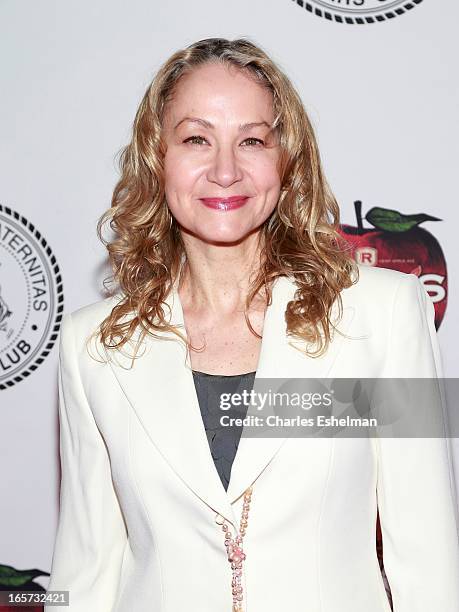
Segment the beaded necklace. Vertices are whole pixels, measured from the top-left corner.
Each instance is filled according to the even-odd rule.
[[[248,518],[252,491],[252,487],[249,487],[244,494],[243,506],[240,523],[240,528],[236,538],[232,537],[226,520],[222,516],[223,521],[217,523],[221,525],[225,538],[224,544],[227,550],[227,557],[232,569],[232,583],[231,581],[233,603],[232,608],[232,612],[243,612],[242,604],[243,600],[242,573],[242,564],[246,557],[243,548],[243,539],[245,535],[248,524]]]

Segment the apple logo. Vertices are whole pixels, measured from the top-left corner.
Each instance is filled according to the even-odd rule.
[[[357,226],[341,224],[339,230],[347,245],[351,249],[355,259],[360,264],[388,268],[415,275],[419,277],[433,302],[435,310],[435,324],[437,331],[444,316],[447,304],[447,269],[444,254],[437,239],[419,224],[428,221],[440,221],[441,219],[423,213],[415,214],[404,214],[397,211],[378,207],[371,208],[364,217],[372,227],[364,227],[362,219],[362,201],[354,201]]]
[[[34,580],[40,576],[50,576],[50,573],[37,569],[32,569],[20,570],[8,565],[0,564],[0,592],[7,591],[4,597],[1,598],[0,605],[0,612],[12,612],[20,609],[23,612],[43,612],[43,603],[36,603],[32,600],[35,598],[36,602],[45,602],[47,590]],[[28,594],[33,594],[30,598]]]

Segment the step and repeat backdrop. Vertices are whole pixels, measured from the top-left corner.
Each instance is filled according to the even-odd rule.
[[[353,245],[355,258],[364,265],[387,267],[418,275],[434,303],[445,377],[458,378],[459,301],[458,210],[457,168],[459,147],[457,58],[459,47],[456,30],[459,6],[454,0],[238,0],[229,3],[207,0],[166,2],[105,0],[17,2],[0,1],[1,114],[0,127],[0,453],[3,486],[0,508],[0,589],[46,589],[57,522],[60,478],[57,409],[57,343],[62,315],[104,297],[102,282],[110,273],[103,248],[96,235],[96,221],[108,206],[117,176],[116,153],[127,143],[136,108],[154,72],[175,50],[207,37],[246,37],[263,47],[289,76],[300,93],[315,127],[326,174],[341,207],[342,231]],[[459,477],[459,439],[452,440],[457,481]]]

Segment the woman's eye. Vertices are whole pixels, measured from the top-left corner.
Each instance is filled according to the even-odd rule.
[[[260,139],[251,137],[252,138],[248,138],[243,142],[252,141],[256,143],[254,144],[259,144],[263,145],[264,143],[265,142]]]
[[[202,141],[205,140],[203,137],[199,136],[192,136],[188,138],[184,141],[184,143],[191,142],[191,144],[201,144],[193,141],[200,140]]]

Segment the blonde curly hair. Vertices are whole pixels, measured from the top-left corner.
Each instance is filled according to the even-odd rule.
[[[210,38],[196,42],[172,55],[160,68],[145,93],[136,114],[130,143],[122,149],[120,159],[120,178],[114,189],[111,206],[98,221],[97,234],[107,249],[113,273],[103,284],[106,289],[108,280],[118,284],[122,298],[96,330],[100,341],[106,348],[121,348],[130,340],[138,325],[142,329],[134,357],[146,333],[155,337],[163,332],[171,332],[191,347],[186,337],[177,329],[166,322],[164,303],[176,279],[181,279],[186,255],[178,226],[170,212],[165,198],[164,165],[165,146],[162,131],[162,123],[167,103],[172,99],[176,86],[183,75],[206,63],[221,63],[238,68],[272,93],[274,117],[272,129],[276,131],[280,148],[279,171],[281,190],[276,208],[260,229],[260,267],[246,299],[246,309],[263,289],[270,304],[272,281],[279,276],[293,277],[298,287],[294,299],[288,303],[285,315],[288,335],[306,341],[306,354],[314,358],[325,352],[331,339],[331,329],[336,328],[331,319],[332,306],[337,300],[340,320],[342,313],[341,291],[357,281],[358,268],[339,234],[339,208],[324,176],[313,128],[299,96],[289,79],[261,48],[246,38],[233,40]],[[107,221],[114,234],[112,241],[103,239],[103,226]],[[246,311],[245,317],[250,330],[260,338],[251,325]]]

